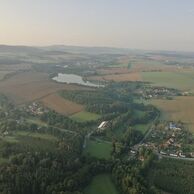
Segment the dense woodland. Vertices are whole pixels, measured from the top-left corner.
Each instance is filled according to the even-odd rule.
[[[194,183],[193,185],[194,179],[193,173],[194,169],[194,163],[190,161],[177,160],[171,159],[161,159],[163,160],[155,161],[152,167],[150,170],[148,178],[150,180],[150,184],[154,185],[158,188],[162,190],[166,191],[170,193],[174,193],[181,194],[186,193],[193,194],[194,192]]]

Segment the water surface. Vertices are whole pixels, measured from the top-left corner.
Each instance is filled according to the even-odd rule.
[[[60,83],[74,84],[85,85],[83,86],[98,87],[103,87],[103,85],[99,84],[95,84],[91,82],[83,80],[83,78],[81,76],[73,74],[70,74],[58,73],[58,75],[52,78],[54,80]]]

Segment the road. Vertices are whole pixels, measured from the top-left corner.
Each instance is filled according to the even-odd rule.
[[[194,162],[194,158],[189,158],[175,157],[167,155],[163,155],[159,153],[157,153],[158,156],[162,158],[166,158],[179,160],[190,161]]]

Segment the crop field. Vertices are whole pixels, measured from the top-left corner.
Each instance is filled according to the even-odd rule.
[[[127,67],[115,66],[117,67],[110,67],[98,69],[97,71],[100,75],[104,75],[119,74],[125,74],[130,71],[129,70]]]
[[[143,81],[147,82],[151,82],[153,85],[162,86],[183,90],[194,90],[194,72],[192,71],[190,72],[143,72],[141,73]]]
[[[95,176],[89,186],[85,189],[84,194],[118,194],[118,192],[116,188],[111,179],[111,176],[108,174],[103,174]]]
[[[162,118],[165,119],[169,120],[169,119],[177,121],[179,121],[179,120],[187,124],[191,131],[194,133],[194,121],[193,117],[194,113],[194,96],[182,96],[180,97],[176,97],[175,99],[171,100],[152,100],[151,103],[155,105],[157,107],[162,111]]]
[[[90,154],[92,156],[99,158],[110,159],[111,155],[112,148],[112,144],[110,143],[105,142],[101,141],[89,140],[87,143],[87,145],[84,151],[85,154]]]
[[[81,105],[71,101],[65,99],[60,96],[61,95],[55,94],[51,94],[41,99],[41,102],[47,107],[54,110],[59,113],[66,115],[72,115],[72,114],[80,112],[80,111],[84,110],[84,106]]]
[[[62,84],[54,82],[50,79],[47,73],[34,72],[30,71],[32,72],[25,72],[19,73],[11,77],[10,78],[0,82],[0,92],[3,93],[8,96],[11,100],[17,104],[22,104],[31,101],[39,100],[45,97],[54,93],[56,93],[61,90],[73,90],[85,88],[85,87],[78,86],[65,84]]]
[[[137,72],[142,72],[146,71],[144,72],[161,71],[175,71],[179,69],[175,66],[166,65],[159,61],[146,60],[138,61],[138,60],[134,62],[133,63],[131,70]]]
[[[83,111],[76,113],[71,116],[70,118],[79,122],[84,122],[88,121],[97,120],[100,118],[100,115],[94,113]]]
[[[112,74],[101,76],[97,76],[89,77],[90,80],[106,81],[114,81],[118,82],[127,81],[142,81],[141,74],[137,72],[138,73],[130,73],[116,74]]]

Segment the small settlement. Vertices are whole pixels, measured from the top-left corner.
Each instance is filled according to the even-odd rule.
[[[194,140],[192,136],[188,130],[186,129],[182,123],[171,122],[167,122],[165,123],[160,123],[157,125],[155,127],[147,138],[144,142],[144,143],[136,145],[130,150],[130,154],[136,154],[139,149],[143,147],[146,147],[152,150],[162,156],[166,156],[184,158],[194,158],[194,154],[192,149],[191,146],[193,144]]]

